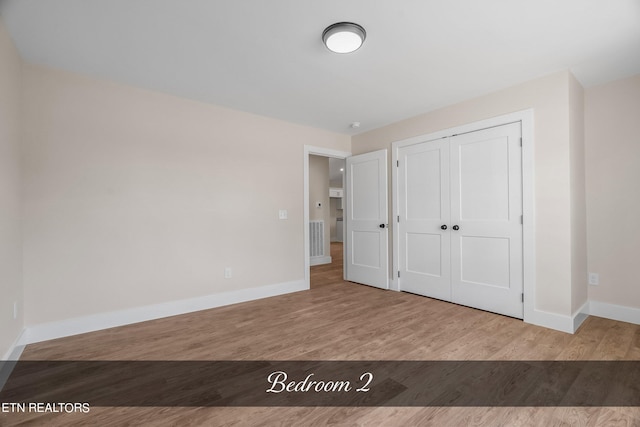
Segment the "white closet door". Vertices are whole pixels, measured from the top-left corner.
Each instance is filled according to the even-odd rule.
[[[523,318],[523,305],[521,297],[523,290],[522,227],[521,223],[522,207],[522,161],[520,141],[521,133],[520,122],[451,137],[451,268],[452,298],[453,302],[519,318]]]
[[[346,279],[355,282],[388,289],[389,278],[388,239],[387,168],[387,150],[378,151],[346,158],[346,200],[347,204],[346,215]]]
[[[445,300],[451,302],[450,269],[450,236],[449,163],[449,145],[447,139],[439,139],[398,149],[398,188],[400,205],[398,211],[400,216],[399,231],[400,286],[401,290]]]

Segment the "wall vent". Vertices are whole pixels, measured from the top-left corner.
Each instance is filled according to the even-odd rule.
[[[324,220],[313,220],[309,221],[310,251],[310,257],[317,257],[324,256]]]

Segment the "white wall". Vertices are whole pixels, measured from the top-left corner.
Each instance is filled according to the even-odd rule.
[[[586,165],[587,184],[588,270],[600,274],[600,285],[589,287],[589,300],[640,309],[640,288],[638,270],[640,252],[640,75],[635,76],[588,89],[585,93]]]
[[[22,252],[21,190],[20,171],[21,167],[20,150],[20,98],[21,80],[20,75],[21,61],[3,24],[0,20],[0,358],[7,356],[23,327],[22,307],[23,303],[22,270]],[[13,306],[16,301],[19,311],[17,320],[13,318],[14,311]]]
[[[534,112],[535,213],[536,243],[536,270],[535,309],[564,316],[571,316],[573,305],[573,266],[580,262],[578,253],[573,246],[571,188],[580,184],[573,182],[571,168],[570,86],[573,78],[568,72],[561,72],[434,111],[353,137],[352,142],[352,153],[357,154],[384,148],[390,149],[393,142],[513,112],[532,108]]]
[[[32,65],[24,65],[25,172],[24,243],[26,326],[106,312],[304,279],[303,240],[303,153],[305,144],[346,151],[350,150],[350,137],[324,131]],[[288,209],[289,220],[278,220],[278,209]],[[233,269],[232,279],[222,278],[225,266]]]

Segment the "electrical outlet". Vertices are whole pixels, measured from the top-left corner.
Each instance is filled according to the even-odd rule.
[[[282,209],[280,210],[279,211],[279,218],[280,220],[284,220],[288,219],[288,214],[287,210],[283,209]]]
[[[597,273],[589,273],[588,276],[588,281],[589,285],[599,285],[599,274]]]
[[[232,271],[231,267],[226,267],[224,270],[224,278],[228,279],[232,277]]]

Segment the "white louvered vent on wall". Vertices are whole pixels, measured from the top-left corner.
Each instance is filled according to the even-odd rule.
[[[310,257],[324,256],[324,220],[310,220],[309,224]]]

